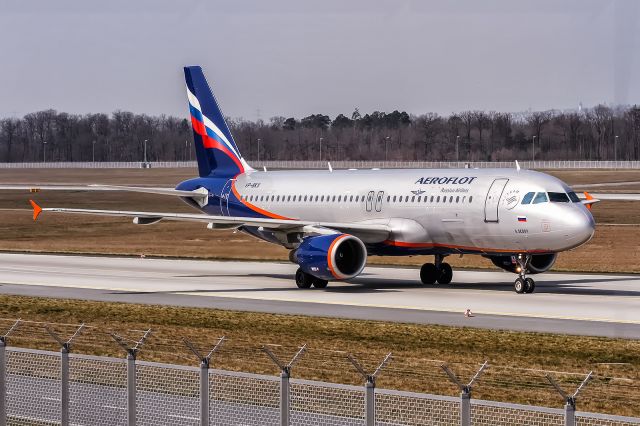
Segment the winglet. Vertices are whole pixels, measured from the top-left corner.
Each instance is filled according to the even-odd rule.
[[[587,192],[585,190],[584,194],[585,196],[585,200],[583,200],[583,204],[590,210],[591,210],[593,204],[594,204],[600,201],[601,200],[597,199]]]
[[[42,209],[35,201],[31,200],[29,200],[30,203],[33,208],[33,219],[35,222],[42,211]]]

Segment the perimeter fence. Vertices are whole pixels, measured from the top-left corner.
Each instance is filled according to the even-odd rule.
[[[129,330],[122,334],[84,325],[56,324],[28,321],[0,320],[3,334],[0,338],[0,424],[161,425],[500,425],[639,425],[639,418],[576,411],[577,402],[596,401],[605,407],[616,402],[605,395],[614,395],[619,405],[637,413],[636,379],[622,378],[598,372],[582,374],[524,369],[511,369],[485,363],[479,365],[410,358],[388,354],[347,353],[328,349],[260,344],[222,337],[209,340],[204,335],[197,340],[180,339],[152,330]],[[472,399],[471,395],[494,386],[504,387],[506,396],[528,390],[533,401],[540,392],[548,393],[564,403],[564,409]],[[399,386],[417,380],[427,387],[438,382],[446,392],[457,389],[457,397],[382,388],[382,384]],[[334,383],[320,379],[335,371],[349,383]],[[233,371],[250,365],[253,370],[277,371],[279,375]],[[37,347],[58,347],[59,351],[17,347],[26,345]],[[174,363],[153,362],[154,357],[169,359]],[[87,355],[87,351],[100,352],[108,356]],[[297,376],[318,376],[312,380],[292,377]]]
[[[334,169],[361,169],[382,168],[386,169],[401,168],[416,168],[420,169],[443,168],[515,168],[515,162],[448,162],[416,161],[412,162],[402,161],[269,161],[250,161],[251,165],[258,170],[263,168],[272,169],[327,169],[329,162]],[[0,169],[58,168],[62,169],[85,168],[121,168],[125,169],[138,168],[196,168],[198,164],[194,161],[175,161],[171,162],[54,162],[14,163],[0,163]],[[640,169],[640,161],[587,161],[560,160],[556,161],[523,161],[519,163],[523,169]]]

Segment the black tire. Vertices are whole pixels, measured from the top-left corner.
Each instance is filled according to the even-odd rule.
[[[437,279],[439,274],[434,263],[426,263],[421,267],[420,274],[420,279],[423,284],[434,284]]]
[[[526,288],[525,281],[521,278],[517,278],[514,283],[514,290],[519,294],[523,294],[525,291],[525,286]]]
[[[296,284],[298,288],[300,288],[307,289],[311,287],[314,278],[310,275],[306,273],[299,268],[296,272],[295,277]]]
[[[453,275],[452,267],[447,263],[441,263],[440,273],[437,279],[437,283],[445,285],[451,283]]]
[[[533,293],[535,289],[535,282],[534,280],[530,278],[526,278],[525,281],[525,293]]]
[[[328,281],[317,278],[314,277],[313,282],[313,287],[320,289],[325,288],[327,287],[328,283]]]

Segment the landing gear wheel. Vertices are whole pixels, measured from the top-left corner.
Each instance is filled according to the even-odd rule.
[[[298,288],[303,288],[307,289],[311,287],[312,283],[313,283],[314,277],[309,274],[306,273],[299,268],[296,272],[295,277],[296,284]]]
[[[438,278],[439,274],[435,264],[431,263],[426,263],[421,267],[420,274],[420,278],[423,284],[434,284]]]
[[[535,281],[531,278],[526,278],[525,281],[525,293],[533,293],[535,289]]]
[[[518,278],[515,280],[514,287],[516,293],[521,294],[525,292],[526,285],[524,280],[522,278]]]
[[[447,263],[442,263],[440,269],[440,273],[436,281],[440,284],[447,284],[451,283],[453,274],[452,267]]]
[[[326,288],[328,284],[328,281],[317,278],[314,277],[313,282],[313,287],[320,289],[322,288]]]

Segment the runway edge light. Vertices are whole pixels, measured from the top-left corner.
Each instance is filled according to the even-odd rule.
[[[33,208],[33,219],[35,222],[42,211],[42,209],[35,201],[31,200],[29,200],[30,203]]]

